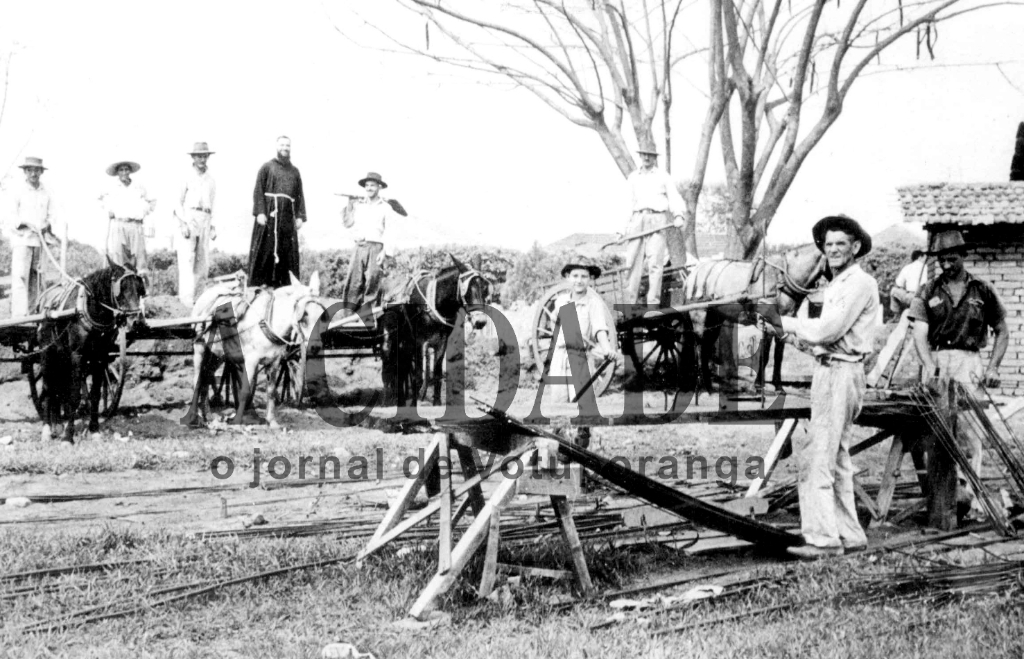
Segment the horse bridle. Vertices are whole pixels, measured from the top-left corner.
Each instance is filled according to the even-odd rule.
[[[293,307],[293,320],[290,326],[291,334],[296,338],[292,341],[278,335],[272,329],[274,298],[274,292],[269,290],[271,297],[264,318],[259,321],[259,327],[269,341],[277,345],[282,345],[290,347],[300,346],[307,338],[303,333],[296,318],[298,309],[310,304],[314,304],[320,307],[322,314],[327,312],[326,307],[311,295],[300,296],[296,301]]]
[[[792,298],[795,302],[799,303],[806,297],[812,293],[814,289],[807,288],[797,283],[789,272],[788,267],[788,259],[784,257],[786,265],[782,266],[772,263],[762,256],[765,265],[773,268],[781,273],[783,280],[779,290]],[[811,281],[815,281],[821,276],[820,274]]]
[[[79,311],[83,318],[84,324],[101,331],[107,331],[119,325],[125,318],[142,315],[144,311],[141,307],[130,310],[124,310],[119,307],[118,303],[123,281],[130,277],[138,278],[141,285],[140,298],[145,296],[145,281],[139,273],[123,268],[123,273],[118,277],[111,277],[111,296],[114,307],[101,300],[97,300],[97,304],[111,312],[115,318],[112,323],[99,323],[88,311],[87,296],[94,296],[95,294],[82,279],[75,282],[87,293],[79,304]]]
[[[466,295],[473,280],[476,278],[482,279],[487,286],[488,290],[484,295],[485,301],[489,292],[490,282],[477,270],[469,267],[466,271],[460,272],[457,283],[458,299],[461,307],[467,307],[466,299]],[[423,277],[419,274],[413,277],[413,284],[416,290],[424,301],[424,304],[433,317],[439,322],[451,328],[455,327],[453,323],[445,319],[440,313],[419,285],[419,280]],[[425,275],[430,272],[424,271]]]

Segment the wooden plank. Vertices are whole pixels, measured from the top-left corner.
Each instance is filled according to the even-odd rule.
[[[873,520],[879,519],[879,511],[874,502],[869,495],[860,484],[858,480],[854,476],[853,483],[854,491],[855,495],[868,510]]]
[[[480,598],[487,598],[493,590],[496,582],[497,572],[497,562],[500,539],[500,511],[495,510],[490,516],[486,553],[480,586],[478,593]]]
[[[426,472],[434,468],[438,455],[439,439],[436,434],[426,449],[423,467],[414,478],[406,480],[395,503],[389,507],[382,520],[367,546],[370,547],[398,524],[422,485],[426,477]]]
[[[901,349],[904,345],[904,340],[908,338],[908,333],[911,329],[911,324],[906,310],[902,315],[897,325],[889,336],[885,345],[881,351],[874,367],[866,376],[866,385],[873,388],[878,385],[887,367]]]
[[[453,550],[451,568],[446,574],[436,574],[414,603],[409,613],[413,617],[419,619],[431,608],[436,598],[446,592],[459,576],[488,533],[492,515],[497,514],[514,491],[515,479],[499,478],[498,483],[492,492],[484,509],[474,521]],[[528,452],[532,452],[536,449],[530,448]]]
[[[778,461],[779,456],[785,443],[789,440],[795,429],[797,424],[797,419],[793,418],[783,420],[781,426],[778,431],[765,456],[765,474],[763,478],[759,477],[754,479],[751,483],[744,497],[750,498],[754,497],[762,487],[764,483],[768,481]]]
[[[743,496],[745,497],[733,499],[716,504],[726,510],[745,516],[750,517],[767,514],[769,508],[769,504],[767,500],[760,497]]]
[[[458,443],[453,434],[449,439],[454,446],[459,459],[464,480],[471,479],[478,475],[479,471],[477,467],[473,449]],[[485,503],[481,486],[478,484],[470,488],[468,495],[468,501],[473,510],[474,516],[479,515]]]
[[[883,429],[883,430],[860,442],[850,449],[849,454],[852,457],[880,443],[894,434],[893,429]]]
[[[594,591],[582,547],[572,516],[572,507],[566,497],[560,496],[551,496],[551,502],[560,526],[563,538],[568,546],[572,558],[574,571],[583,597],[588,598],[592,596]]]
[[[877,500],[877,510],[871,525],[873,527],[883,524],[890,508],[904,453],[904,445],[901,435],[895,435],[892,440],[889,453],[883,473]]]
[[[582,467],[577,464],[562,464],[557,471],[542,469],[533,470],[529,468],[517,481],[517,494],[563,496],[573,500],[582,495]]]
[[[438,573],[443,574],[449,570],[451,565],[452,517],[452,500],[451,473],[452,469],[451,456],[449,448],[449,434],[445,432],[437,433],[439,460],[443,459],[447,463],[445,469],[438,468],[440,482],[439,535]]]
[[[4,320],[0,320],[0,329],[25,325],[33,325],[48,320],[54,320],[72,317],[77,314],[77,310],[72,309],[17,317]]]
[[[567,570],[549,569],[506,564],[501,563],[497,566],[500,571],[525,576],[561,580],[572,579],[574,576],[573,572]]]

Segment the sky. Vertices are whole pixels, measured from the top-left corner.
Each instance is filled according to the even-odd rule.
[[[246,252],[252,228],[252,188],[259,166],[274,155],[275,137],[285,133],[292,138],[292,159],[302,172],[309,218],[301,239],[314,248],[350,247],[339,219],[343,193],[359,193],[357,181],[369,171],[379,171],[390,186],[387,192],[412,212],[393,233],[399,249],[451,241],[527,249],[533,242],[547,244],[574,232],[621,231],[628,211],[626,183],[595,133],[567,122],[527,92],[500,85],[482,85],[460,73],[417,58],[364,47],[376,38],[346,10],[370,0],[269,2],[208,2],[143,3],[131,1],[41,2],[5,5],[0,45],[16,44],[9,71],[8,97],[0,122],[0,175],[21,177],[17,166],[25,156],[42,157],[49,169],[44,176],[75,239],[101,247],[107,226],[97,198],[113,180],[103,172],[114,160],[133,160],[143,165],[136,177],[159,201],[149,223],[161,245],[175,232],[170,201],[191,163],[187,152],[197,140],[211,144],[210,170],[217,180],[217,249]],[[1024,119],[1024,57],[1018,52],[1024,9],[1010,8],[972,14],[943,27],[936,61],[916,70],[868,76],[856,84],[836,125],[808,159],[772,225],[768,240],[789,243],[807,241],[812,223],[824,215],[843,212],[860,220],[873,233],[901,220],[895,187],[924,182],[1006,181],[1017,124]],[[675,173],[690,170],[698,123],[682,109],[674,121]],[[714,151],[708,180],[722,177]],[[1003,72],[980,63],[1004,60]]]

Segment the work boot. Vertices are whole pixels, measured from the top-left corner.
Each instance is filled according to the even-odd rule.
[[[787,547],[786,552],[800,560],[807,561],[815,561],[825,558],[843,556],[844,550],[842,546],[834,547],[820,547],[812,545],[802,545]]]

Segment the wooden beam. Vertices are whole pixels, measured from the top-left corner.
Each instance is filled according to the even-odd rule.
[[[488,533],[492,515],[497,514],[514,491],[515,478],[500,478],[481,514],[476,518],[453,550],[451,568],[446,574],[436,574],[414,603],[409,613],[413,618],[420,619],[431,608],[435,599],[447,591],[459,576]],[[530,447],[527,451],[531,453],[537,449]]]
[[[500,539],[500,511],[496,510],[490,516],[485,560],[478,594],[481,599],[488,597],[494,589],[497,575],[497,562]]]
[[[428,445],[425,452],[424,462],[421,469],[414,478],[406,480],[395,503],[389,507],[376,531],[368,543],[368,547],[379,541],[382,536],[397,525],[408,508],[426,478],[426,472],[433,469],[436,465],[439,445],[439,434],[435,434],[432,440]]]
[[[745,495],[747,499],[755,496],[764,484],[770,477],[778,461],[779,456],[785,443],[789,440],[795,429],[797,424],[797,418],[783,420],[779,429],[765,456],[765,473],[763,478],[759,477],[754,479],[751,483]]]
[[[559,523],[563,537],[569,549],[572,558],[574,570],[581,593],[584,598],[589,598],[594,594],[594,588],[589,573],[580,539],[572,517],[572,506],[566,497],[554,495],[550,497],[554,511]]]
[[[904,346],[909,338],[908,334],[912,329],[908,314],[904,311],[897,325],[889,336],[885,345],[881,351],[875,365],[866,377],[866,384],[870,387],[877,387],[883,379],[886,369],[895,357],[898,360],[902,354]],[[888,379],[891,380],[891,374]]]
[[[877,510],[871,525],[873,527],[884,523],[891,504],[903,457],[903,441],[901,435],[895,435],[892,440],[888,457],[883,472],[877,500]]]
[[[868,510],[871,515],[872,519],[879,519],[879,511],[874,502],[855,477],[853,479],[853,484],[855,495]]]
[[[439,465],[438,469],[440,482],[439,535],[438,574],[445,574],[451,566],[452,518],[452,485],[451,472],[453,468],[449,444],[449,434],[441,431],[437,436],[439,447]],[[444,459],[447,464],[447,469],[440,469],[440,459]]]
[[[852,457],[880,443],[894,434],[894,429],[884,429],[870,437],[860,442],[850,449],[849,454]]]

